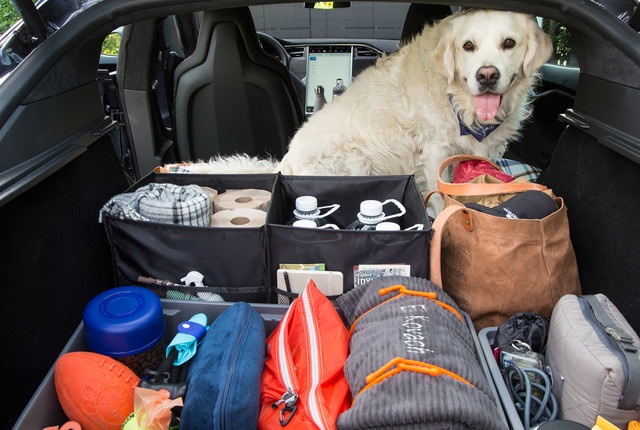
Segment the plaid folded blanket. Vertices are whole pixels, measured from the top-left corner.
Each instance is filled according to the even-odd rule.
[[[180,186],[173,184],[162,184],[152,183],[133,192],[116,195],[100,209],[99,221],[101,222],[104,215],[120,219],[195,226],[210,226],[211,210],[212,212],[210,196],[197,185]]]
[[[535,182],[540,174],[541,170],[531,165],[519,162],[514,160],[503,158],[499,158],[495,163],[502,168],[504,172],[516,178],[523,178],[530,182]]]

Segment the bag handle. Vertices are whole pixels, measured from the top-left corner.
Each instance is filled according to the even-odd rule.
[[[443,210],[436,218],[432,226],[433,232],[431,240],[430,257],[430,281],[442,289],[441,256],[442,233],[446,224],[450,218],[459,212],[463,215],[470,215],[470,211],[465,206],[450,205]],[[433,192],[425,198],[425,204],[428,199]]]
[[[443,160],[439,165],[437,177],[437,186],[439,191],[448,195],[463,196],[470,196],[493,195],[512,193],[534,190],[544,191],[548,189],[545,185],[527,182],[517,182],[494,184],[485,184],[465,183],[461,184],[444,182],[441,178],[442,174],[446,168],[456,163],[463,161],[475,160],[487,162],[501,171],[503,171],[498,165],[483,157],[471,155],[454,155]]]

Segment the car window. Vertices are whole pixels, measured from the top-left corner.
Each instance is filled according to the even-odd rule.
[[[386,39],[399,40],[401,35],[407,11],[410,4],[377,2],[354,2],[347,8],[324,9],[305,8],[303,3],[250,6],[257,31],[264,32],[276,38],[291,39],[321,38],[354,39]]]
[[[553,53],[549,63],[560,66],[576,68],[579,66],[577,57],[575,56],[573,48],[573,41],[570,32],[566,27],[555,21],[547,18],[539,18],[539,23],[541,20],[541,28],[551,36],[553,43]]]
[[[0,34],[4,34],[20,17],[18,13],[15,8],[11,2],[6,0],[2,0],[0,3]]]
[[[107,36],[103,42],[101,55],[117,56],[119,51],[121,38],[121,31],[114,31]]]

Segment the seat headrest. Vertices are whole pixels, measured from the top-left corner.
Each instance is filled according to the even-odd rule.
[[[400,46],[404,45],[412,40],[416,35],[420,34],[425,25],[431,25],[435,22],[448,16],[452,13],[451,7],[446,5],[438,5],[428,4],[412,3],[407,12],[401,37]]]

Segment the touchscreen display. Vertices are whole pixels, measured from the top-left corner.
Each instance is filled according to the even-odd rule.
[[[326,45],[322,46],[309,46],[307,58],[306,89],[306,102],[305,110],[307,115],[313,114],[316,95],[315,88],[322,85],[327,103],[331,103],[334,96],[334,91],[337,95],[342,91],[351,83],[352,67],[352,46],[333,46]]]

